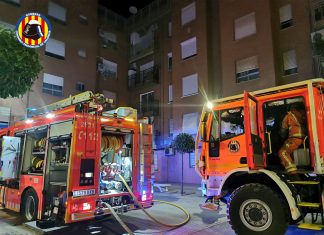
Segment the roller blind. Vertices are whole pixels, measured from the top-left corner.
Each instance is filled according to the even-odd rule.
[[[191,134],[195,134],[197,133],[198,123],[198,113],[188,113],[183,115],[182,132],[185,133]]]
[[[292,69],[297,68],[296,55],[296,54],[295,50],[290,50],[284,53],[283,54],[284,70],[288,70]]]
[[[196,37],[193,37],[181,43],[181,51],[182,59],[184,59],[197,54],[196,39]]]
[[[65,57],[65,43],[61,41],[50,38],[46,44],[45,51],[50,53],[53,54],[63,57]]]
[[[182,95],[183,97],[193,95],[198,93],[198,76],[197,74],[193,74],[182,78]]]
[[[288,4],[284,6],[283,6],[279,9],[280,19],[280,23],[282,23],[288,21],[292,19],[292,13],[291,6],[292,5]]]
[[[195,20],[196,16],[196,6],[195,2],[194,2],[190,4],[183,8],[182,7],[181,14],[181,24],[184,25],[194,20]]]
[[[48,15],[52,17],[61,21],[66,22],[66,8],[63,7],[51,1],[48,4]]]
[[[248,36],[256,33],[256,27],[255,16],[255,12],[249,14],[235,20],[235,40],[238,40]]]
[[[173,100],[173,86],[171,85],[169,85],[169,91],[168,98],[168,102],[172,102]]]
[[[236,62],[236,73],[240,73],[254,69],[258,68],[258,61],[257,56],[254,56],[240,60]]]
[[[64,78],[62,77],[57,76],[50,74],[44,73],[43,82],[46,83],[54,85],[61,86],[63,87],[64,82]]]

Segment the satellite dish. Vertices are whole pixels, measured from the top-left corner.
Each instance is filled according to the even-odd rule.
[[[129,12],[132,14],[136,14],[138,11],[136,7],[134,6],[130,6],[129,8]]]

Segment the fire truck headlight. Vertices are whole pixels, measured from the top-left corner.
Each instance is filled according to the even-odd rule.
[[[209,101],[208,101],[206,105],[208,109],[212,110],[213,108],[213,103]]]
[[[56,116],[52,113],[48,113],[46,116],[46,118],[50,119],[55,117]]]
[[[26,124],[30,124],[34,122],[32,119],[28,119],[24,122],[26,122]]]

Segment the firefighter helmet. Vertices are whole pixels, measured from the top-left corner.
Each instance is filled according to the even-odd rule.
[[[39,39],[40,38],[44,35],[41,28],[41,24],[36,20],[31,20],[25,25],[24,29],[23,34],[24,37],[29,38],[35,40]]]

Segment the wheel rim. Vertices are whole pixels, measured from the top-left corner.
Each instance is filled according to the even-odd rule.
[[[32,196],[28,196],[30,197],[27,197],[26,202],[25,211],[25,215],[28,220],[32,220],[35,214],[36,210],[36,206],[34,198]]]
[[[256,232],[264,231],[269,228],[272,222],[272,214],[271,210],[267,204],[260,200],[256,199],[251,199],[244,201],[240,207],[239,212],[240,218],[244,225],[248,228],[253,231],[258,231]]]

